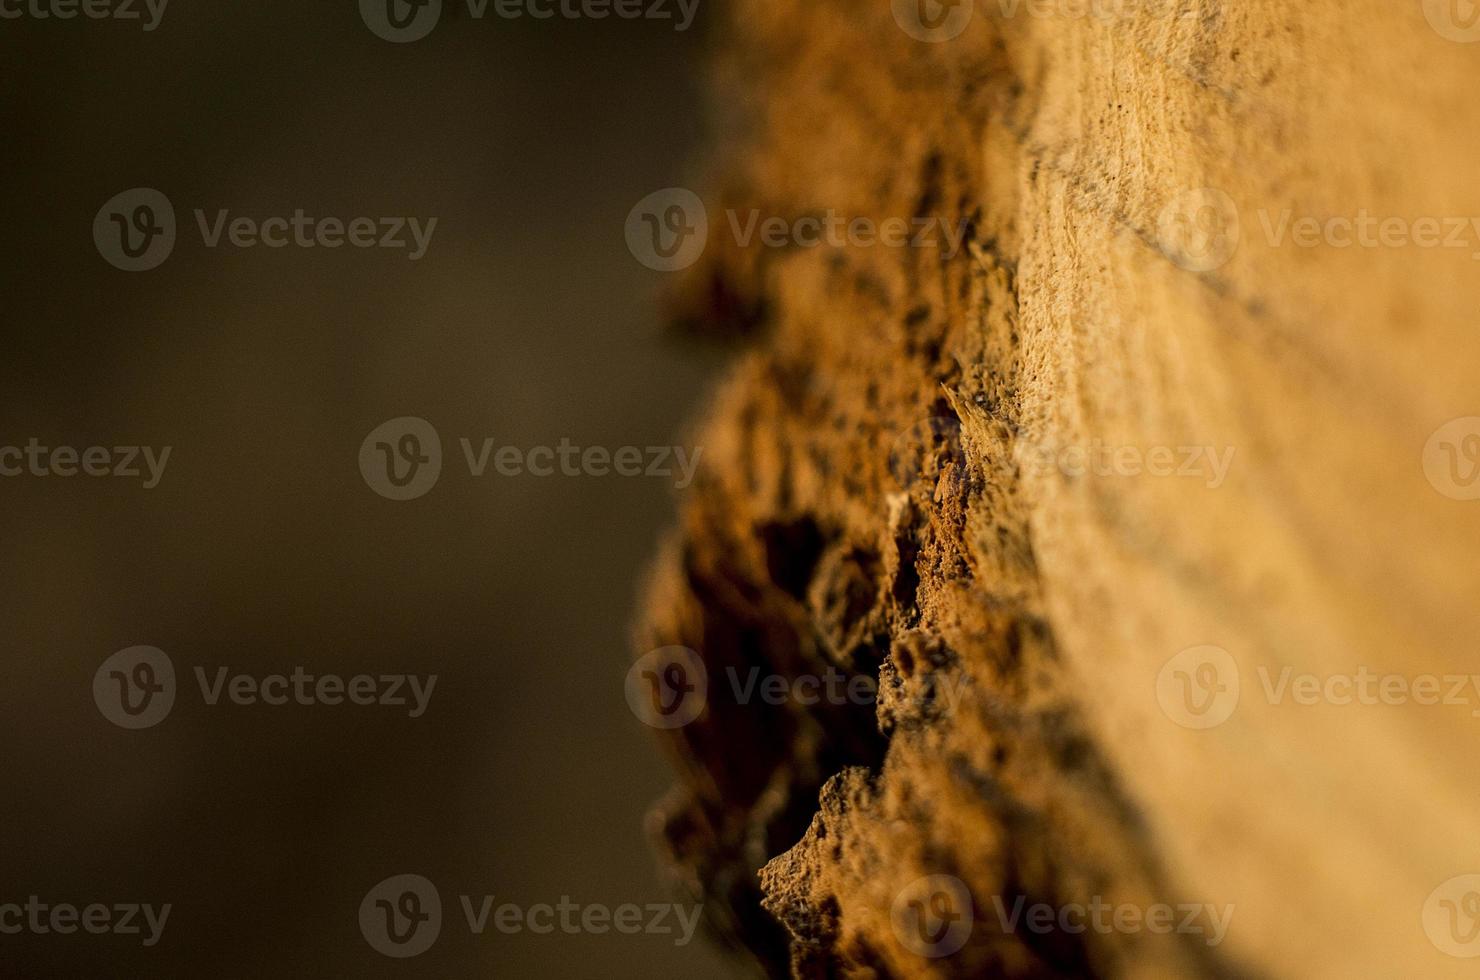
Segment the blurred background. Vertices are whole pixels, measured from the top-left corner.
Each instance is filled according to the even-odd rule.
[[[133,20],[0,19],[0,161],[5,220],[0,230],[0,446],[172,446],[163,480],[19,475],[0,479],[4,834],[0,842],[0,902],[172,904],[159,945],[120,935],[0,935],[0,972],[12,976],[730,976],[740,969],[697,936],[469,933],[457,895],[520,905],[689,902],[660,878],[642,816],[670,782],[663,760],[624,701],[628,627],[640,574],[675,506],[672,477],[470,477],[458,444],[619,446],[690,444],[683,434],[719,355],[680,348],[659,333],[653,297],[663,278],[636,261],[623,242],[627,211],[647,193],[686,180],[705,134],[700,94],[709,8],[684,32],[671,20],[473,18],[449,0],[434,31],[415,43],[391,44],[370,31],[354,4],[205,4],[174,0],[152,32]],[[438,218],[428,254],[412,262],[404,249],[204,247],[193,211],[262,218],[307,215]],[[205,704],[194,668],[252,674],[438,674],[425,715],[393,707]],[[445,466],[436,488],[416,501],[392,502],[367,488],[356,462],[365,435],[397,416],[422,416],[441,432]],[[404,872],[425,875],[442,893],[443,932],[428,953],[406,961],[382,957],[361,936],[357,909],[375,883]],[[142,643],[167,652],[179,676],[174,711],[155,728],[127,731],[104,718],[92,696],[93,673],[114,652]],[[91,228],[103,202],[134,187],[155,187],[174,203],[179,231],[173,254],[151,272],[120,272],[101,258]]]

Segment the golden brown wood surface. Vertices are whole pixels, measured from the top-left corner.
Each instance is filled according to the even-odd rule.
[[[1072,975],[1467,976],[1480,954],[1480,837],[1480,601],[1480,28],[1467,4],[1412,0],[1063,3],[743,0],[732,7],[716,80],[730,109],[706,194],[709,244],[675,291],[677,317],[699,330],[748,337],[701,430],[709,467],[655,571],[638,648],[680,643],[700,652],[712,680],[707,713],[670,736],[682,783],[662,813],[674,863],[733,911],[722,923],[776,968],[808,975]],[[930,219],[964,230],[963,247],[740,245],[736,224],[758,215]],[[1190,903],[1228,911],[1226,937],[1126,927],[1080,933],[1003,927],[995,902],[1020,896],[1058,908],[1095,899],[1129,907]],[[830,668],[881,679],[878,708],[726,705],[714,693],[727,665],[797,676]],[[922,955],[895,921],[901,897],[931,874],[963,882],[975,910],[970,938],[951,955]]]

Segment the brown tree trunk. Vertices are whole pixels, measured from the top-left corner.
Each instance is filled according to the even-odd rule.
[[[677,282],[675,318],[698,332],[746,339],[701,428],[706,467],[653,574],[638,652],[680,644],[699,656],[709,683],[702,715],[665,733],[681,780],[658,821],[671,862],[708,896],[712,920],[775,972],[811,976],[1459,976],[1474,967],[1464,919],[1480,859],[1479,689],[1444,696],[1473,670],[1480,633],[1480,485],[1480,339],[1480,233],[1480,54],[1460,3],[1383,0],[1295,5],[1283,0],[935,4],[935,0],[735,0],[718,75],[728,137],[715,154],[704,258]],[[739,241],[751,215],[907,221],[915,248],[862,239],[776,247]],[[750,676],[875,681],[879,696],[743,698]],[[1108,928],[1066,928],[1100,902]],[[1012,913],[1053,909],[1048,927]],[[1166,906],[1175,929],[1152,928]]]

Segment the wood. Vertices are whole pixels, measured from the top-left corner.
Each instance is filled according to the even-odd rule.
[[[701,428],[706,467],[653,574],[638,651],[679,643],[700,653],[710,681],[706,713],[668,735],[681,783],[655,820],[674,866],[709,897],[712,921],[774,972],[810,976],[1242,975],[1376,977],[1469,975],[1475,961],[1446,954],[1441,905],[1474,890],[1455,876],[1480,873],[1479,684],[1458,704],[1417,704],[1419,677],[1479,674],[1480,488],[1471,482],[1480,417],[1480,119],[1480,45],[1449,3],[1125,2],[1111,19],[982,0],[958,37],[931,43],[907,34],[910,3],[741,0],[732,8],[716,84],[729,111],[712,170],[705,256],[676,285],[674,318],[701,333],[747,339]],[[740,246],[725,213],[937,218],[969,228],[964,248]],[[1063,906],[1100,897],[1110,905],[1231,905],[1227,934],[1003,929],[993,899]],[[735,704],[725,667],[799,677],[835,669],[880,681],[876,707]],[[890,916],[930,874],[962,881],[975,908],[970,937],[950,956],[921,955]],[[1280,677],[1395,675],[1409,694],[1393,704],[1341,704],[1342,682],[1306,707],[1279,681]],[[1295,238],[1296,221],[1400,219],[1371,247]],[[1131,472],[1186,446],[1231,459],[1222,478],[1205,455],[1193,477]],[[1428,217],[1464,247],[1432,246]],[[1082,469],[1102,446],[1112,463]]]

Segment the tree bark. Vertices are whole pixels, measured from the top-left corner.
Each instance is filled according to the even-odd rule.
[[[809,976],[1457,976],[1474,966],[1435,933],[1438,902],[1462,911],[1476,852],[1478,694],[1422,704],[1419,677],[1469,677],[1480,632],[1480,503],[1465,495],[1480,430],[1458,420],[1480,415],[1477,238],[1480,50],[1450,4],[1361,0],[1341,4],[1200,0],[940,8],[947,27],[923,41],[915,0],[736,0],[716,75],[727,136],[714,153],[705,255],[675,286],[673,318],[690,331],[745,340],[701,425],[705,467],[652,574],[637,648],[691,647],[709,678],[704,714],[665,735],[680,782],[655,819],[668,859],[707,900],[712,923],[773,972]],[[739,241],[750,215],[941,223],[922,248],[849,240],[775,247]],[[765,701],[736,694],[752,671],[784,678],[864,678],[879,696]],[[1081,931],[1011,919],[1013,907],[1091,908],[1097,901],[1139,919]],[[1151,929],[1150,908],[1200,906],[1199,931]],[[1373,704],[1330,678],[1401,677]],[[1437,218],[1455,247],[1433,244],[1420,218]],[[1294,686],[1306,674],[1321,681],[1313,704]]]

